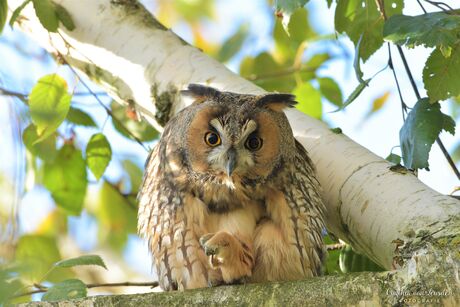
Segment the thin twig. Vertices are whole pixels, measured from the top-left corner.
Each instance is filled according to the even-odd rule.
[[[397,45],[396,46],[399,53],[409,79],[414,92],[417,99],[417,101],[421,100],[421,96],[418,89],[412,74],[401,46]]]
[[[338,250],[343,248],[347,245],[344,243],[337,243],[335,244],[328,244],[326,245],[326,249],[329,251]]]
[[[27,95],[20,93],[8,90],[4,88],[0,87],[0,95],[6,96],[10,96],[15,97],[19,99],[26,104],[27,104],[27,99],[28,95]]]
[[[86,287],[88,288],[105,287],[109,287],[128,286],[137,286],[146,287],[150,286],[152,288],[159,286],[159,284],[156,280],[155,282],[127,282],[111,283],[91,284],[87,284]]]
[[[401,104],[401,107],[403,122],[405,121],[407,110],[407,106],[404,101],[399,83],[394,67],[392,58],[391,49],[390,43],[387,43],[388,47],[388,55],[389,59],[388,60],[388,64],[390,68],[392,71],[394,79],[396,83],[397,89]]]
[[[126,127],[118,118],[116,118],[110,108],[107,107],[92,90],[80,76],[76,70],[71,66],[61,53],[58,53],[60,57],[60,58],[79,79],[81,83],[91,94],[104,109],[108,115],[112,117],[112,119],[116,121],[122,128],[128,132],[130,136],[148,152],[149,152],[149,149],[144,145],[142,141],[131,132]]]
[[[156,280],[155,282],[126,282],[112,283],[90,284],[86,284],[86,288],[91,289],[89,288],[104,287],[113,287],[128,286],[149,287],[154,288],[159,286],[159,284]],[[14,298],[40,293],[44,293],[48,291],[49,287],[44,286],[39,284],[34,284],[34,285],[37,289],[12,296],[11,299]]]
[[[426,13],[427,15],[427,13],[426,9],[425,9],[420,1],[421,0],[417,0],[417,2],[423,11],[425,15]]]
[[[426,0],[424,1],[446,12],[451,11],[455,10],[447,4],[443,2],[432,1],[430,0]]]
[[[455,163],[446,149],[444,145],[441,141],[439,137],[436,140],[437,143],[445,157],[449,164],[459,180],[460,180],[460,173],[455,164]]]

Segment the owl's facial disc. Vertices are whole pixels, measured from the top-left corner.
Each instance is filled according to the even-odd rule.
[[[206,143],[211,149],[208,156],[208,162],[211,168],[226,174],[230,179],[235,171],[240,175],[246,175],[242,173],[249,168],[255,163],[253,154],[262,147],[263,141],[256,133],[257,125],[255,121],[251,120],[247,121],[240,129],[241,133],[236,133],[233,131],[225,130],[220,120],[216,118],[209,122],[211,130],[205,133],[205,139]],[[216,140],[222,139],[222,142]]]

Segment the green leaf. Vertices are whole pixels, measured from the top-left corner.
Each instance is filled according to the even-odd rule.
[[[32,0],[36,14],[42,26],[50,32],[57,32],[59,21],[58,17],[56,13],[55,8],[52,1],[48,0]]]
[[[408,115],[406,120],[400,131],[400,141],[404,165],[410,169],[429,168],[428,159],[430,150],[432,145],[442,130],[448,131],[453,135],[455,132],[455,121],[449,116],[441,112],[439,103],[431,104],[427,98],[419,100]]]
[[[8,7],[7,0],[0,0],[0,35],[6,23],[8,12]]]
[[[32,90],[29,96],[29,104],[32,121],[37,128],[37,132],[39,139],[35,142],[39,142],[45,139],[53,133],[54,133],[59,126],[64,120],[70,107],[71,96],[67,93],[67,83],[63,78],[55,74],[51,74],[43,77],[39,80]]]
[[[344,109],[354,101],[361,93],[365,88],[370,83],[371,79],[366,79],[368,80],[364,80],[364,83],[360,83],[345,101],[337,110],[336,110],[332,112],[336,112]]]
[[[70,15],[66,9],[62,6],[59,4],[54,3],[55,11],[60,22],[64,25],[67,30],[72,31],[75,29],[75,25]]]
[[[341,33],[345,32],[357,47],[360,37],[362,42],[359,45],[359,53],[364,62],[376,51],[383,45],[383,28],[384,20],[379,11],[375,0],[339,0],[335,12],[335,26],[337,31]],[[401,14],[404,4],[403,0],[386,0],[384,2],[386,15],[389,17],[395,14]]]
[[[217,55],[217,60],[221,62],[225,62],[232,58],[241,48],[247,37],[249,31],[247,25],[241,25],[237,31],[229,38],[224,42]]]
[[[33,0],[25,0],[20,6],[15,9],[9,21],[10,28],[11,27],[13,27],[13,25],[16,20],[21,12],[25,7],[26,5],[32,1]]]
[[[382,268],[367,257],[354,251],[350,245],[347,246],[341,250],[339,260],[340,268],[343,273],[358,272],[368,271],[375,272],[384,271],[384,269]]]
[[[22,136],[24,144],[28,151],[34,155],[45,161],[51,161],[55,158],[57,154],[56,145],[56,135],[52,134],[42,141],[37,143],[37,141],[39,138],[36,131],[36,127],[31,123],[23,132]]]
[[[286,31],[289,31],[288,26],[291,16],[294,12],[295,10],[304,6],[309,0],[276,0],[275,3],[275,7],[276,11],[282,14],[282,18],[283,26],[285,27]]]
[[[337,106],[339,107],[342,105],[343,101],[342,93],[339,86],[338,85],[333,79],[329,78],[318,78],[318,81],[320,89],[322,95],[332,103]]]
[[[117,187],[104,182],[100,190],[97,206],[96,216],[99,222],[99,228],[98,226],[99,235],[98,237],[100,241],[109,243],[114,249],[121,251],[125,246],[128,239],[128,234],[136,234],[137,209],[136,204],[132,203],[117,190]]]
[[[66,120],[74,124],[89,127],[98,127],[92,118],[92,117],[85,112],[77,108],[71,107],[70,107]]]
[[[399,45],[405,45],[410,48],[420,45],[427,47],[452,46],[458,41],[460,33],[460,15],[450,14],[442,12],[436,12],[415,16],[395,15],[390,17],[385,23],[383,33],[385,39]]]
[[[68,270],[64,270],[60,269],[49,272],[55,262],[59,261],[61,257],[57,245],[55,238],[42,235],[23,235],[18,241],[14,259],[24,266],[24,270],[21,272],[21,276],[32,282],[37,282],[45,277],[45,280],[54,281],[58,280],[60,278],[69,278],[73,276],[73,273]]]
[[[296,108],[302,112],[315,118],[321,119],[322,113],[322,108],[321,97],[320,92],[313,87],[310,83],[303,83],[302,85],[298,86],[294,89],[293,93],[296,97],[296,101],[298,101]]]
[[[423,71],[423,80],[430,102],[434,102],[440,100],[444,100],[453,96],[456,96],[460,94],[460,77],[459,73],[460,69],[460,42],[452,48],[450,57],[446,58],[442,53],[439,48],[435,49],[428,58]]]
[[[102,259],[99,255],[83,255],[78,257],[64,260],[62,260],[54,264],[55,267],[69,268],[70,267],[85,265],[93,265],[100,266],[106,269],[107,269],[106,265]]]
[[[87,296],[87,289],[85,284],[81,280],[77,279],[68,279],[56,284],[49,288],[47,292],[42,296],[42,301],[56,301],[74,299],[83,298]]]
[[[86,162],[89,168],[98,181],[100,179],[104,172],[110,161],[112,156],[112,152],[111,147],[108,141],[105,136],[101,133],[96,133],[90,139],[86,148]]]
[[[291,65],[301,43],[316,36],[316,34],[308,22],[308,13],[306,9],[302,8],[295,11],[290,19],[288,26],[288,33],[285,29],[280,21],[276,20],[273,32],[273,36],[275,43],[276,56],[282,60],[281,63]],[[289,63],[285,62],[289,60]]]
[[[385,159],[390,162],[397,165],[401,163],[401,157],[398,155],[391,153],[385,158]]]
[[[338,250],[328,250],[328,258],[327,256],[326,261],[324,264],[325,271],[325,275],[340,274],[342,273],[340,269],[339,264],[340,249],[336,249]],[[337,242],[331,239],[332,238],[328,235],[324,237],[324,243],[327,244],[335,244],[339,242]]]
[[[142,141],[151,141],[158,138],[159,134],[153,127],[144,121],[136,121],[127,116],[126,107],[125,107],[113,101],[111,104],[112,113],[116,119],[112,118],[112,122],[115,128],[119,133],[128,138],[132,139],[130,133],[132,134]]]
[[[143,178],[143,172],[139,166],[134,163],[130,160],[124,160],[122,163],[123,167],[127,174],[128,174],[131,187],[131,193],[137,193],[138,191]]]
[[[50,191],[53,198],[56,202],[58,206],[66,210],[68,214],[79,215],[83,206],[83,201],[86,193],[87,183],[86,163],[83,159],[80,151],[70,144],[65,144],[59,151],[55,160],[51,162],[46,162],[44,166],[44,176],[43,181],[46,188]]]

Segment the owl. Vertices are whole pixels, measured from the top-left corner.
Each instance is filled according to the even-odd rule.
[[[322,237],[324,207],[320,194],[320,187],[313,166],[305,149],[295,139],[283,109],[295,106],[294,96],[287,94],[248,95],[220,91],[215,88],[192,84],[182,93],[193,98],[194,102],[169,121],[159,142],[152,151],[147,161],[144,178],[139,195],[138,232],[147,239],[161,287],[165,290],[179,290],[234,283],[294,280],[320,275],[325,252]]]

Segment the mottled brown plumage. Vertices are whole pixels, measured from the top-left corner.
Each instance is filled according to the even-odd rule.
[[[294,96],[285,94],[271,94],[258,96],[219,91],[213,88],[191,84],[185,94],[193,97],[195,102],[172,118],[167,125],[159,143],[153,150],[146,165],[144,180],[139,196],[139,234],[147,238],[161,286],[166,290],[185,289],[240,282],[257,282],[281,280],[295,280],[320,274],[322,261],[325,253],[321,233],[323,226],[323,205],[320,195],[320,188],[307,152],[294,138],[287,119],[281,109],[295,105]]]

